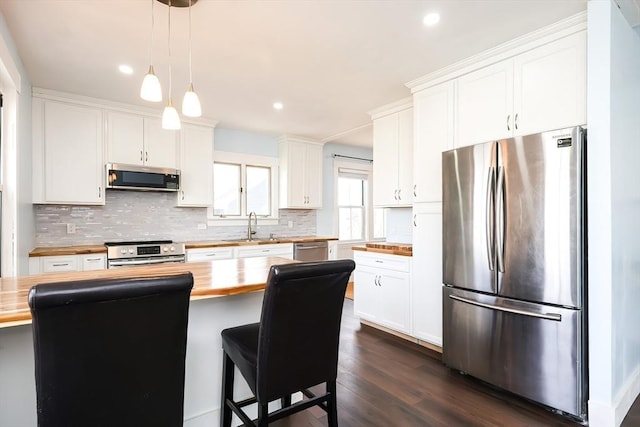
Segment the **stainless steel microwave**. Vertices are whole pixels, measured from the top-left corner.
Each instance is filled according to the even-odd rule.
[[[106,174],[107,178],[106,189],[113,189],[143,190],[148,191],[169,191],[174,192],[179,190],[180,180],[180,171],[176,169],[139,166],[135,165],[113,164],[106,164]]]

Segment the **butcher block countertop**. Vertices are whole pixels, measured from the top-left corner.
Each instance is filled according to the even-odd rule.
[[[296,237],[265,239],[260,238],[249,241],[243,239],[233,240],[205,241],[185,242],[185,249],[191,249],[208,248],[238,246],[258,245],[284,243],[294,243],[317,242],[334,240],[338,240],[338,237],[304,236]],[[29,253],[29,257],[72,255],[103,253],[106,254],[107,250],[105,246],[101,244],[95,244],[93,245],[79,245],[55,247],[38,247],[34,249]]]
[[[356,246],[352,247],[353,250],[387,254],[405,256],[412,256],[412,245],[410,244],[397,243],[381,242],[376,242],[374,243],[367,243],[363,246]]]
[[[277,257],[259,257],[176,264],[170,263],[115,269],[60,273],[55,273],[17,277],[0,277],[0,328],[30,323],[31,317],[28,305],[28,292],[32,286],[42,283],[51,283],[76,280],[116,278],[129,277],[153,277],[161,275],[172,275],[190,271],[194,277],[194,286],[191,293],[191,300],[219,297],[247,293],[264,289],[269,270],[272,265],[286,264],[296,262],[290,259]]]

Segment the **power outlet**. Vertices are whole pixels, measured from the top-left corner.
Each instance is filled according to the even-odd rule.
[[[197,227],[198,230],[206,230],[207,228],[207,224],[206,224],[200,223],[202,224],[198,224]]]
[[[67,232],[68,234],[72,234],[76,233],[76,225],[72,223],[68,223],[66,224],[67,228]]]

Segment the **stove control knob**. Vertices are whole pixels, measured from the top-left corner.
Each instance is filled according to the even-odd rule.
[[[123,250],[122,248],[120,252],[123,254],[126,254],[127,252],[127,251],[124,247]]]
[[[171,252],[174,252],[175,251],[175,247],[173,246],[171,246],[170,249]]]
[[[134,252],[134,250],[135,249],[132,248],[128,249],[128,253],[131,254],[135,253]]]
[[[163,249],[164,252],[168,252],[169,250],[170,249],[166,246],[164,246]]]

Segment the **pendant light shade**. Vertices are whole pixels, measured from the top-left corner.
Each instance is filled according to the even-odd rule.
[[[198,97],[193,88],[193,84],[191,83],[188,88],[184,95],[182,106],[182,111],[183,115],[190,117],[201,117],[201,105]]]
[[[146,101],[155,102],[160,102],[162,99],[162,91],[161,87],[160,82],[157,76],[155,75],[153,65],[150,65],[148,73],[144,77],[140,92],[140,97]]]
[[[189,5],[189,47],[189,76],[190,82],[187,91],[186,91],[183,99],[182,110],[183,115],[190,117],[201,117],[201,107],[199,99],[194,90],[192,74],[192,51],[191,28],[192,28],[191,21],[191,12],[192,0],[189,0],[188,7]]]
[[[154,72],[152,56],[154,27],[154,17],[153,8],[154,0],[151,0],[151,33],[149,50],[150,64],[148,72],[144,77],[140,92],[140,97],[146,101],[155,102],[160,102],[162,99],[162,91],[159,79]]]
[[[181,127],[180,119],[177,111],[172,103],[171,98],[169,98],[168,103],[164,110],[162,118],[162,128],[169,130],[179,130]]]

